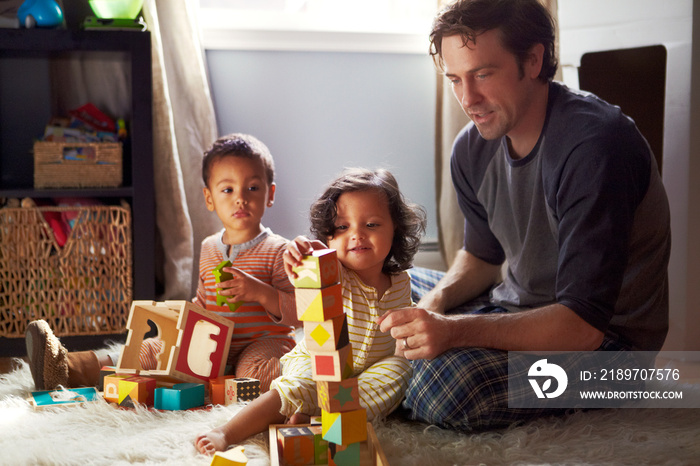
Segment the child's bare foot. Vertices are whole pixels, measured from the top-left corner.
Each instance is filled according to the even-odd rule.
[[[198,435],[194,442],[195,447],[200,453],[212,456],[217,451],[225,451],[228,445],[225,434],[219,427],[207,433]]]
[[[287,424],[293,425],[306,424],[310,423],[310,416],[300,413],[294,413],[290,418]]]

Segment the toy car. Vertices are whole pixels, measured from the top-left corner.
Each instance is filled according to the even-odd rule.
[[[55,0],[25,0],[23,4],[19,7],[17,15],[19,22],[27,28],[40,27],[54,27],[63,23],[63,14],[61,9]]]

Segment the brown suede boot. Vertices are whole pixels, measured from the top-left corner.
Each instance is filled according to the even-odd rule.
[[[35,383],[36,390],[51,390],[60,385],[69,388],[73,388],[81,386],[96,386],[99,379],[100,367],[96,354],[91,351],[69,353],[52,331],[46,321],[38,320],[29,323],[25,335],[25,340],[31,373]]]

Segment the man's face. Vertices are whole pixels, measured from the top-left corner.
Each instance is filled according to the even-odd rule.
[[[462,36],[456,35],[442,38],[442,55],[446,77],[451,81],[454,94],[465,112],[472,120],[482,137],[489,140],[508,135],[512,139],[524,136],[531,130],[526,120],[532,110],[534,95],[533,89],[538,81],[536,77],[539,71],[533,75],[534,68],[536,61],[526,60],[521,71],[514,55],[502,46],[500,34],[497,30],[489,30],[477,36],[476,43],[470,41],[465,47]]]

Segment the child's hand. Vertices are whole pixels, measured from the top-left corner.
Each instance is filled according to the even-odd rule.
[[[235,267],[224,267],[222,271],[232,273],[233,279],[221,282],[217,286],[219,290],[219,294],[226,297],[229,303],[233,303],[241,301],[246,302],[256,302],[262,304],[265,300],[266,293],[269,293],[271,287],[258,279]]]
[[[302,266],[302,256],[310,254],[313,250],[324,249],[328,247],[320,241],[316,240],[311,240],[304,236],[298,236],[288,244],[286,250],[283,255],[285,271],[291,281],[297,278],[297,274],[293,270],[294,267]]]

